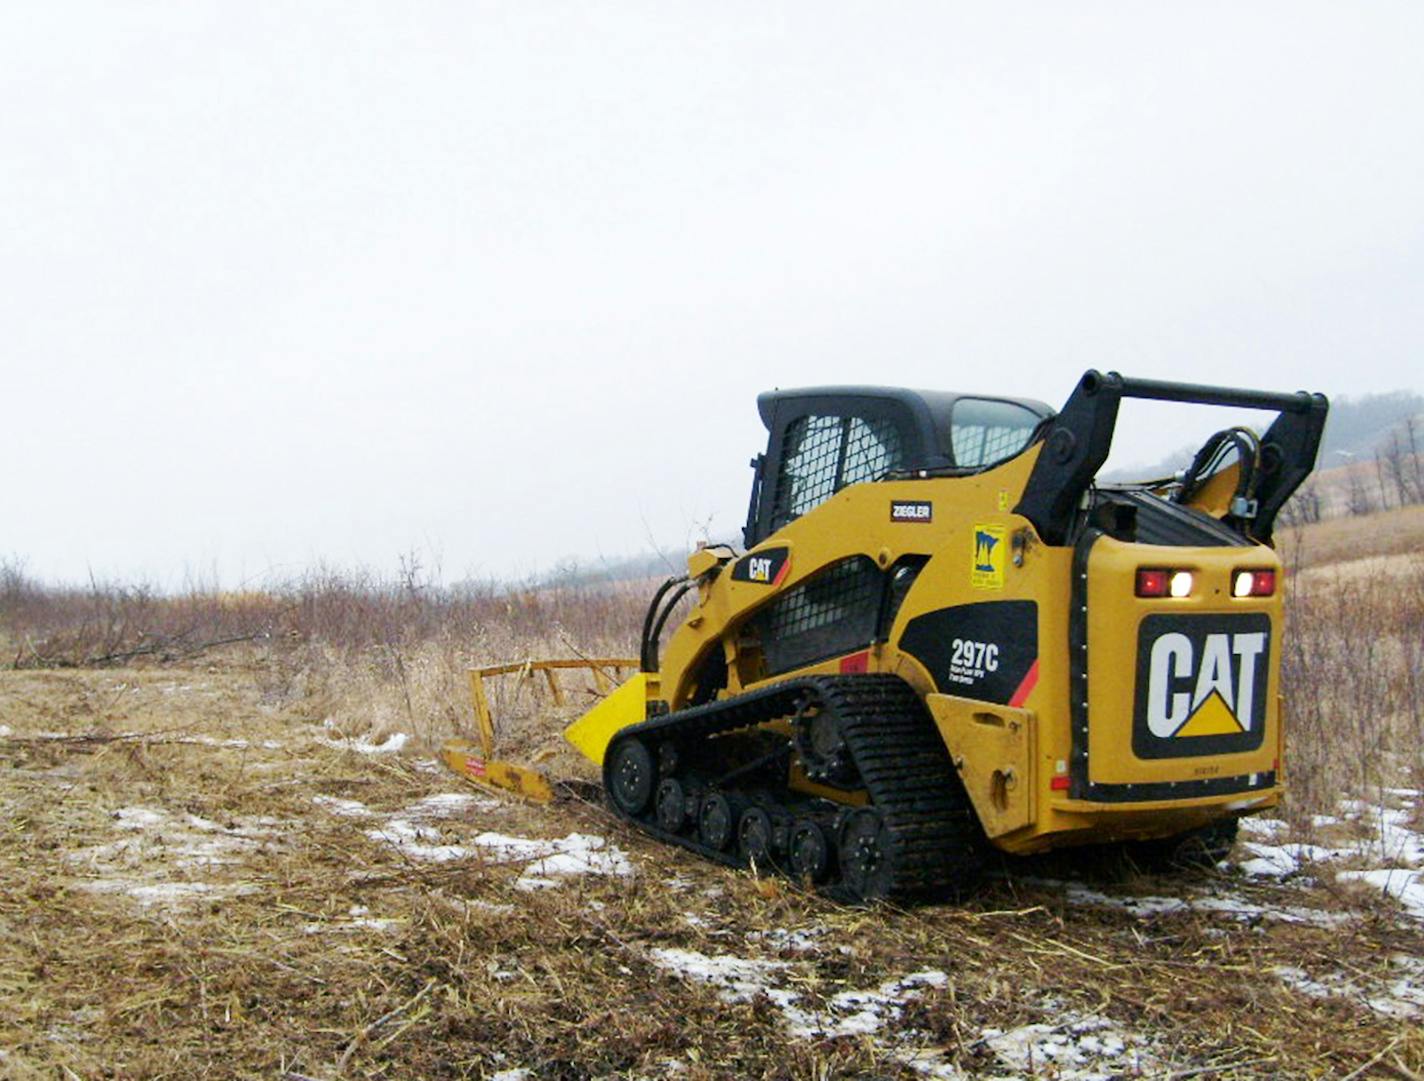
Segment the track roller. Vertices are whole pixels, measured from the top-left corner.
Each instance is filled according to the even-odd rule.
[[[871,806],[850,811],[841,825],[839,855],[844,884],[849,892],[858,900],[872,900],[888,896],[894,881],[894,861],[891,837],[880,812]]]
[[[614,810],[652,835],[724,864],[779,870],[848,902],[931,899],[970,888],[980,872],[982,833],[938,731],[916,692],[900,678],[879,673],[797,678],[648,719],[616,734],[605,755],[605,781]],[[798,771],[846,795],[809,793],[793,784]]]
[[[740,800],[720,791],[713,790],[704,794],[698,807],[698,830],[701,841],[711,849],[721,852],[728,850],[737,836],[737,828],[740,811]]]
[[[656,819],[659,827],[669,833],[678,834],[687,823],[689,816],[687,795],[682,783],[677,778],[669,777],[663,780],[659,786],[656,797]]]
[[[760,867],[764,868],[773,861],[774,829],[771,816],[764,808],[753,806],[743,811],[738,822],[738,846],[741,857],[748,862],[754,862]]]
[[[816,818],[802,816],[792,824],[788,848],[788,869],[795,878],[808,880],[816,886],[827,881],[831,876],[834,860],[834,850],[827,832]]]
[[[630,816],[641,815],[648,806],[653,794],[657,774],[651,753],[645,743],[638,739],[630,739],[619,743],[605,770],[606,787],[619,810]]]

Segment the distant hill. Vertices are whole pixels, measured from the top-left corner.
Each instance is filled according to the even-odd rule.
[[[688,552],[667,550],[663,551],[648,551],[628,556],[584,561],[572,558],[561,561],[548,571],[535,577],[531,584],[537,588],[589,586],[664,578],[685,573]]]
[[[1365,396],[1357,400],[1344,396],[1332,399],[1323,440],[1322,457],[1337,454],[1371,456],[1381,441],[1387,439],[1391,432],[1411,417],[1418,418],[1424,413],[1424,396],[1400,390],[1382,394]]]
[[[1424,395],[1397,389],[1391,392],[1363,396],[1357,399],[1344,395],[1332,396],[1319,459],[1320,468],[1324,468],[1355,457],[1372,458],[1377,447],[1411,417],[1420,419],[1419,436],[1424,439]],[[1114,470],[1104,474],[1102,479],[1111,482],[1170,476],[1189,464],[1199,446],[1184,446],[1160,461],[1153,464]]]

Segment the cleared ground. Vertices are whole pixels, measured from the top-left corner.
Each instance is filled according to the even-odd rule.
[[[710,866],[627,833],[597,806],[571,798],[545,809],[489,798],[439,771],[415,742],[340,739],[303,701],[275,694],[256,655],[248,662],[141,670],[0,672],[0,1077],[526,1078],[639,1077],[1414,1077],[1424,1073],[1424,912],[1403,908],[1366,875],[1389,867],[1407,883],[1419,855],[1420,796],[1399,788],[1315,822],[1312,848],[1293,847],[1269,824],[1250,833],[1227,868],[1211,875],[1106,880],[1072,864],[1013,868],[969,904],[906,911],[841,909],[775,881]]]

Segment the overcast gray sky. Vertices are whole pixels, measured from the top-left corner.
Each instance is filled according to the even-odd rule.
[[[769,386],[866,382],[1020,394],[1059,404],[1087,366],[1147,376],[1357,394],[1420,385],[1424,308],[1424,3],[923,4],[610,2],[65,3],[8,4],[0,47],[0,386],[7,481],[0,545],[44,578],[217,576],[228,586],[325,562],[391,568],[412,547],[439,559],[446,577],[524,574],[570,555],[590,562],[741,525],[752,453],[764,442],[753,398]],[[1217,428],[1224,417],[1149,406],[1123,421],[1118,459],[1148,461]]]

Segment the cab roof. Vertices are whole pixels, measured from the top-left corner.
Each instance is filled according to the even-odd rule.
[[[1023,408],[1042,420],[1053,417],[1057,411],[1045,403],[1031,399],[1002,396],[867,385],[833,385],[807,388],[778,389],[761,393],[757,400],[759,414],[768,431],[774,432],[796,418],[807,415],[893,417],[902,432],[913,433],[916,446],[908,447],[911,468],[936,468],[953,465],[951,431],[954,406],[962,400],[1003,403]]]

